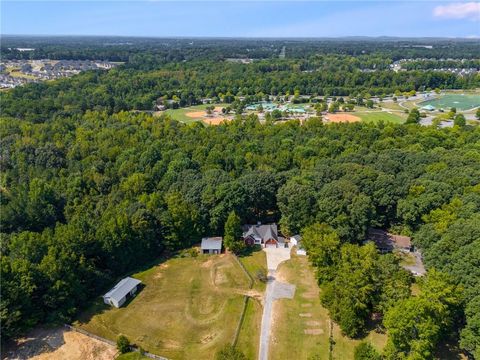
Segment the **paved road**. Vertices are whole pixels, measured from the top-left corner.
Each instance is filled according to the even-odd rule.
[[[259,360],[268,360],[269,345],[272,319],[273,301],[282,298],[293,298],[295,291],[295,286],[287,283],[283,283],[275,280],[276,269],[280,263],[289,259],[290,259],[290,249],[280,248],[264,248],[267,257],[268,279],[266,288],[261,328],[259,350]]]

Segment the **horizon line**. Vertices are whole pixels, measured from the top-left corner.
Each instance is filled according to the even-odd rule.
[[[324,39],[328,40],[345,39],[382,39],[405,40],[427,39],[434,40],[450,40],[454,39],[463,40],[476,40],[480,37],[466,36],[407,36],[385,35],[354,35],[332,36],[302,36],[298,37],[272,36],[212,36],[180,35],[131,35],[89,34],[90,35],[82,34],[0,34],[0,38],[3,37],[88,37],[95,38],[101,37],[151,39],[240,39],[261,40],[265,39],[272,40],[317,40]]]

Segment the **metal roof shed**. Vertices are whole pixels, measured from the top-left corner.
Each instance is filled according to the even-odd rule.
[[[133,295],[137,290],[138,286],[141,282],[140,280],[129,277],[123,279],[118,283],[108,292],[103,296],[104,302],[109,305],[119,308],[124,304],[126,300],[129,295]]]
[[[222,245],[222,237],[204,237],[206,238],[202,238],[201,247],[202,253],[207,254],[219,254],[221,253]]]

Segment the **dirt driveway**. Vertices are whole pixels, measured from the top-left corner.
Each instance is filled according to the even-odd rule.
[[[284,282],[276,281],[275,276],[276,270],[279,264],[290,259],[290,248],[271,248],[262,248],[266,252],[268,272],[268,280],[266,288],[264,304],[261,327],[259,351],[259,360],[268,360],[268,354],[272,321],[273,313],[273,301],[277,299],[286,298],[293,299],[295,291],[295,286]]]
[[[273,247],[267,247],[262,250],[266,252],[267,264],[268,270],[276,270],[279,264],[282,262],[290,259],[290,255],[291,249],[289,248],[285,248],[281,247],[277,248]]]

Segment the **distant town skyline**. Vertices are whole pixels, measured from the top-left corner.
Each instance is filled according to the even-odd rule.
[[[210,2],[192,1],[149,1],[1,1],[1,34],[54,35],[105,35],[171,37],[175,36],[188,37],[330,37],[357,36],[438,37],[452,37],[475,38],[480,37],[480,1],[458,1],[454,2],[436,1],[270,1],[263,2],[251,1],[218,1]]]

